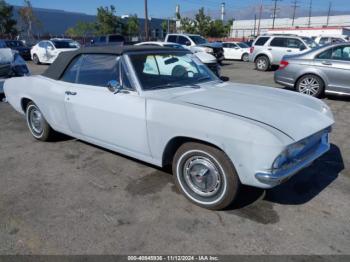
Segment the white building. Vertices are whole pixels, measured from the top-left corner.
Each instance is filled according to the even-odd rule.
[[[288,33],[299,34],[298,31],[304,30],[308,30],[311,32],[307,32],[308,36],[318,36],[322,34],[333,35],[350,35],[350,31],[345,28],[350,28],[350,15],[340,15],[338,16],[330,16],[329,19],[328,28],[326,28],[327,22],[327,16],[321,16],[311,17],[310,26],[309,25],[309,17],[299,17],[294,20],[294,26],[292,26],[292,18],[279,18],[275,19],[275,26],[274,33]],[[259,21],[257,20],[238,20],[233,22],[231,37],[236,38],[248,38],[248,37],[258,33]],[[272,29],[273,19],[262,19],[260,23],[260,34],[267,33]],[[311,30],[317,31],[312,33]],[[302,33],[306,33],[305,31]]]

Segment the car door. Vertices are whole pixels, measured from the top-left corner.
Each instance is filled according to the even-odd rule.
[[[45,63],[46,61],[47,63],[47,56],[46,51],[47,45],[47,41],[41,41],[37,46],[37,51],[35,52],[38,56],[40,61]]]
[[[239,56],[237,54],[239,49],[237,45],[233,43],[225,43],[223,44],[224,54],[226,59],[238,59]]]
[[[279,65],[280,61],[281,61],[283,56],[287,54],[287,53],[291,51],[287,51],[287,45],[286,38],[282,37],[276,37],[272,39],[269,45],[268,50],[271,54],[272,55],[272,59],[271,63],[275,65]]]
[[[57,51],[55,47],[52,43],[48,41],[46,45],[46,49],[45,49],[47,61],[48,62],[52,63],[55,59],[57,55]]]
[[[348,93],[350,90],[350,45],[345,45],[343,46],[338,46],[331,48],[320,54],[316,58],[314,62],[316,66],[322,70],[326,74],[328,82],[328,88],[333,91],[340,92],[344,92]]]
[[[150,155],[147,139],[145,112],[145,98],[141,97],[138,93],[131,85],[127,75],[128,70],[121,58],[114,55],[94,54],[86,54],[75,59],[63,75],[61,83],[65,88],[66,92],[65,99],[65,104],[68,121],[72,133],[89,141],[109,148],[113,148],[135,154]],[[116,81],[124,87],[123,91],[117,92],[112,92],[106,87],[110,81]],[[72,70],[74,66],[79,69]]]

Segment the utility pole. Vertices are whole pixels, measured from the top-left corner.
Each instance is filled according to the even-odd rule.
[[[295,0],[292,2],[293,6],[292,4],[293,11],[292,22],[292,26],[293,28],[294,24],[296,16],[296,9],[300,6],[296,5],[298,4],[298,0]]]
[[[263,7],[263,0],[261,0],[259,11],[259,17],[258,24],[257,35],[260,35],[260,28],[262,15]]]
[[[281,0],[271,0],[274,2],[273,15],[273,20],[272,29],[276,28],[275,27],[275,21],[277,9],[277,2],[279,1],[283,1]]]
[[[255,13],[254,18],[254,28],[253,35],[256,36],[256,24],[257,20],[257,16]]]
[[[311,22],[312,10],[312,0],[310,0],[309,11],[308,26],[309,28],[311,26]]]
[[[149,39],[149,29],[148,24],[149,26],[148,21],[148,7],[147,0],[144,0],[145,17],[145,40],[148,41]]]
[[[221,3],[221,20],[224,21],[225,19],[225,2]]]
[[[327,21],[326,25],[328,26],[329,25],[329,21],[331,13],[332,6],[332,2],[329,2],[329,7],[327,17]]]

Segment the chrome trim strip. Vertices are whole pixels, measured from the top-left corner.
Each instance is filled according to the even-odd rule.
[[[340,95],[344,95],[349,96],[350,95],[350,91],[349,89],[349,93],[342,92],[329,90],[325,90],[326,93],[335,94]]]

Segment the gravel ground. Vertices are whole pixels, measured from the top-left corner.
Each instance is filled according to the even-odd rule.
[[[37,142],[31,136],[22,117],[11,109],[7,103],[0,103],[0,254],[213,254],[350,254],[350,141],[350,106],[349,99],[332,97],[324,100],[332,109],[337,121],[331,137],[332,146],[331,151],[285,184],[271,190],[265,191],[246,187],[241,193],[237,202],[229,210],[217,212],[208,211],[195,206],[178,193],[174,186],[171,175],[158,168],[71,138],[64,138],[52,143]],[[231,81],[275,86],[272,79],[273,72],[264,73],[255,71],[252,64],[232,61],[223,66],[223,74],[230,77]],[[47,67],[30,65],[33,74],[40,73]]]

